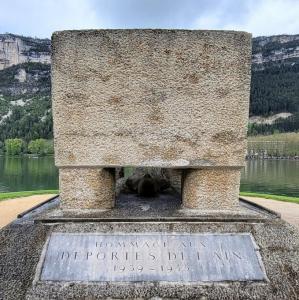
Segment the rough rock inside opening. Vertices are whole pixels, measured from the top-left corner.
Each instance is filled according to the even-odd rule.
[[[162,193],[171,193],[176,192],[180,193],[181,185],[181,175],[175,173],[178,173],[177,170],[158,168],[147,168],[143,167],[137,168],[116,168],[116,193],[117,197],[120,193],[127,193],[136,194],[141,197],[158,197]]]

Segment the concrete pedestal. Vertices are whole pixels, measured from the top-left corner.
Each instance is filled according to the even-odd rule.
[[[241,169],[237,168],[210,168],[208,169],[189,169],[184,172],[182,194],[183,205],[185,208],[211,210],[220,210],[233,209],[238,207],[238,201]]]
[[[61,209],[108,209],[114,207],[115,193],[115,187],[114,170],[110,169],[96,168],[59,168],[59,180],[61,203]]]

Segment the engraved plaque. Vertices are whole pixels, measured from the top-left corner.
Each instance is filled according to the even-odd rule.
[[[40,280],[55,281],[158,281],[185,282],[205,282],[232,281],[265,280],[266,276],[258,250],[251,234],[169,234],[157,233],[131,234],[53,233],[50,237],[45,249],[41,269]]]

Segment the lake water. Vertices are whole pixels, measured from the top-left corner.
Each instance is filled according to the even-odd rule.
[[[242,174],[241,187],[241,191],[245,191],[294,196],[299,197],[299,160],[251,160],[247,162]],[[46,189],[58,189],[58,172],[54,165],[54,158],[49,156],[45,157],[34,158],[25,156],[23,157],[10,157],[0,156],[0,192]]]
[[[19,191],[29,190],[50,189],[58,189],[58,171],[54,165],[54,160],[53,156],[48,156],[36,158],[25,156],[14,157],[10,157],[0,156],[0,192]]]
[[[299,197],[299,160],[248,160],[242,173],[241,186],[241,191],[246,191],[262,193],[266,193]]]

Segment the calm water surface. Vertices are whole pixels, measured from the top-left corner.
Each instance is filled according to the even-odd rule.
[[[299,160],[248,160],[245,168],[242,173],[241,186],[241,191],[246,191],[262,193],[267,193],[292,196],[299,197]]]
[[[49,156],[37,158],[27,157],[10,157],[0,156],[0,192],[46,189],[58,189],[58,172],[54,165],[54,158]],[[299,161],[291,160],[252,160],[247,162],[246,166],[242,173],[241,190],[244,191],[279,194],[299,197]]]
[[[0,156],[0,192],[19,191],[29,190],[50,189],[58,189],[58,172],[54,164],[54,160],[53,156],[48,156],[36,158],[25,156],[14,157],[10,157]]]

